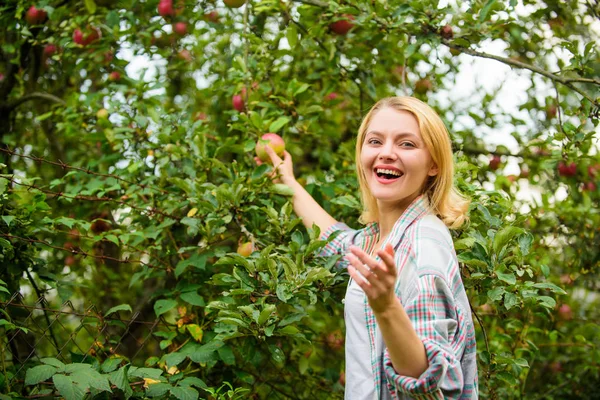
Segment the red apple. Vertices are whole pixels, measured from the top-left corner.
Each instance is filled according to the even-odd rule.
[[[237,94],[232,97],[232,104],[233,108],[237,110],[239,112],[243,112],[245,107],[244,100],[242,96],[242,95]]]
[[[101,32],[98,28],[92,27],[88,27],[88,32],[86,36],[80,28],[76,28],[73,33],[73,41],[77,44],[84,46],[86,46],[96,41],[101,38]]]
[[[424,94],[431,90],[433,87],[432,81],[427,78],[423,78],[418,80],[415,84],[415,86],[414,91],[419,94]]]
[[[225,5],[230,8],[238,8],[245,4],[246,0],[224,0]]]
[[[72,35],[73,40],[76,44],[83,45],[84,45],[84,36],[82,31],[78,28],[76,28],[73,33],[73,37]]]
[[[38,9],[34,6],[32,5],[27,11],[25,17],[26,22],[30,25],[38,25],[46,21],[47,17],[47,15],[46,11],[42,9]]]
[[[158,14],[165,18],[168,16],[174,15],[173,3],[172,0],[160,0],[160,1],[157,8]]]
[[[194,116],[194,121],[202,120],[206,120],[207,119],[207,115],[203,112],[197,112]]]
[[[178,57],[179,58],[186,61],[191,61],[192,59],[192,55],[190,51],[186,49],[183,49],[179,51],[177,55]]]
[[[267,145],[272,148],[279,157],[283,157],[285,149],[285,144],[284,140],[280,136],[275,133],[268,133],[263,135],[256,145],[255,150],[257,155],[261,161],[270,163],[271,160],[267,153],[265,149]]]
[[[344,339],[341,331],[340,330],[336,330],[327,335],[326,339],[326,343],[327,343],[329,347],[335,350],[338,350],[342,348],[344,343]]]
[[[187,23],[183,22],[178,22],[174,24],[173,25],[173,30],[177,35],[182,36],[186,35],[187,33]]]
[[[521,168],[520,175],[521,178],[528,178],[530,174],[530,171],[526,168]]]
[[[588,176],[591,177],[595,177],[600,169],[600,164],[596,164],[594,165],[588,166]]]
[[[114,71],[109,74],[109,80],[112,81],[119,81],[121,79],[121,75],[120,72],[116,71]]]
[[[240,243],[237,249],[237,253],[242,256],[245,257],[249,257],[254,251],[254,246],[252,242],[250,242]]]
[[[573,316],[572,310],[569,305],[565,304],[563,304],[559,307],[558,312],[558,317],[562,320],[570,320],[574,317]]]
[[[587,191],[594,192],[597,190],[597,186],[595,182],[590,181],[585,183],[583,189]]]
[[[560,176],[571,177],[571,176],[575,176],[577,172],[577,166],[575,162],[571,162],[568,166],[565,162],[561,161],[558,165],[558,172]]]
[[[219,21],[219,15],[217,11],[214,10],[204,15],[205,19],[209,21],[214,23],[218,23]]]
[[[546,116],[548,120],[553,119],[557,114],[557,107],[553,104],[551,104],[547,106],[545,112],[546,110]]]
[[[513,174],[506,176],[507,180],[512,183],[513,183],[519,178],[515,175],[511,175]]]
[[[499,155],[493,155],[493,156],[489,162],[489,168],[493,171],[494,171],[498,169],[501,163],[501,159]]]
[[[345,373],[343,370],[340,374],[340,376],[338,382],[343,386],[345,386],[346,381],[345,377]]]
[[[44,56],[46,57],[50,57],[56,53],[57,51],[57,49],[56,45],[52,44],[48,44],[44,47],[43,52]]]
[[[442,37],[443,38],[448,40],[453,38],[453,30],[451,26],[449,25],[444,25],[440,30],[440,34]]]
[[[65,257],[64,262],[66,266],[72,266],[75,262],[76,260],[74,256],[72,255],[67,255],[69,256]]]
[[[562,372],[562,364],[558,361],[553,361],[549,366],[550,370],[554,372],[554,373],[558,373]]]
[[[335,92],[331,92],[325,96],[326,100],[331,101],[332,101],[338,98],[338,94]]]
[[[346,35],[354,26],[353,22],[354,18],[353,16],[348,14],[344,14],[341,19],[334,22],[329,25],[330,30],[339,35]]]

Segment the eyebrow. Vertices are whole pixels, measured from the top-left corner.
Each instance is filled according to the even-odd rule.
[[[411,132],[396,132],[392,133],[396,138],[401,137],[406,137],[408,136],[420,139],[419,136]],[[385,134],[381,132],[377,131],[368,131],[365,135],[365,137],[372,135],[381,136],[385,136]]]

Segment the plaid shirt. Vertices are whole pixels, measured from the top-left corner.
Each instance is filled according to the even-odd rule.
[[[395,291],[412,323],[426,350],[429,365],[427,370],[418,378],[399,375],[393,368],[387,349],[380,354],[375,354],[376,328],[377,322],[365,296],[365,323],[368,329],[371,352],[370,362],[374,377],[377,398],[388,397],[395,399],[415,398],[424,399],[478,399],[478,385],[475,332],[468,301],[462,281],[451,236],[443,222],[429,211],[427,199],[421,195],[405,211],[396,223],[382,247],[389,243],[394,247],[398,276]],[[348,247],[354,244],[370,254],[379,239],[379,225],[373,222],[360,230],[353,230],[342,223],[336,223],[321,235],[327,239],[334,231],[343,231],[324,248],[322,255],[346,254]],[[382,396],[382,386],[388,388],[390,396]],[[345,268],[347,264],[345,258],[339,261],[338,266]]]

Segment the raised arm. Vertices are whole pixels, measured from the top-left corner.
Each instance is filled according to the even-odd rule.
[[[265,149],[275,167],[275,172],[274,179],[292,188],[294,192],[293,199],[293,205],[295,213],[300,217],[307,228],[312,228],[314,223],[320,228],[321,232],[324,232],[330,227],[337,222],[334,218],[327,213],[312,197],[296,179],[294,175],[291,155],[286,151],[282,160],[269,146],[265,146]],[[260,164],[260,160],[256,159],[257,163]]]

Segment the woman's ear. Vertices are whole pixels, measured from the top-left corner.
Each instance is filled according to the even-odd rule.
[[[428,172],[428,176],[435,176],[439,173],[439,169],[436,163],[432,163],[432,165],[429,171]]]

